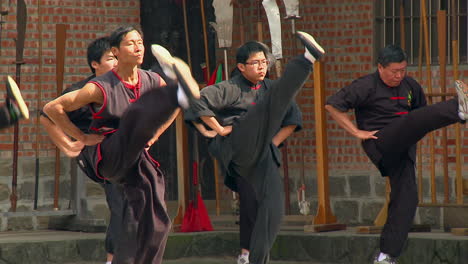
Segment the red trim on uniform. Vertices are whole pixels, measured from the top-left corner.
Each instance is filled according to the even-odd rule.
[[[126,82],[116,73],[114,69],[112,71],[117,78],[124,84],[125,88],[132,90],[134,94],[135,98],[136,99],[130,99],[129,102],[132,103],[136,101],[140,96],[141,80],[140,71],[137,72],[138,76],[138,80],[136,85],[133,85]]]
[[[249,87],[253,90],[257,90],[261,88],[261,84],[259,84]]]
[[[256,102],[252,102],[251,105],[256,105]]]
[[[100,115],[104,110],[107,105],[107,95],[103,87],[98,83],[94,81],[89,82],[94,84],[99,88],[100,88],[103,94],[104,100],[103,98],[103,103],[100,110],[98,112],[94,112],[94,108],[93,110],[92,107],[90,107],[91,109],[93,119],[102,119],[102,117]]]
[[[108,131],[104,131],[104,132],[100,129],[104,127],[97,128],[95,127],[90,127],[89,129],[98,133],[102,135],[107,135],[115,132],[119,129],[113,129]]]
[[[95,173],[98,178],[105,180],[109,180],[108,178],[104,177],[99,174],[98,169],[99,164],[102,160],[101,147],[101,143],[98,143],[97,148],[97,160],[95,169]]]
[[[143,150],[145,150],[147,154],[150,159],[156,166],[156,167],[160,167],[160,163],[152,157],[146,148]]]
[[[409,113],[406,111],[402,112],[398,112],[394,114],[398,115],[404,115]]]
[[[391,100],[404,100],[408,98],[405,97],[390,97]]]

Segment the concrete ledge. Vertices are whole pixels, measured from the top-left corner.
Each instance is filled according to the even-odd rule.
[[[91,233],[56,231],[34,231],[32,232],[10,232],[0,233],[0,263],[18,264],[31,263],[76,263],[92,261],[101,261],[105,259],[103,233]],[[336,263],[357,264],[370,263],[373,256],[378,250],[379,236],[357,234],[355,229],[351,228],[345,231],[341,231],[321,233],[306,233],[299,231],[284,231],[279,235],[271,251],[271,259],[279,263],[285,263],[292,261],[307,263]],[[238,232],[226,231],[216,231],[212,232],[192,233],[170,233],[165,255],[165,260],[196,259],[208,258],[229,260],[221,263],[233,262],[239,250]],[[468,257],[468,236],[455,236],[449,233],[434,232],[428,233],[412,233],[405,249],[404,254],[399,260],[399,264],[434,263],[466,264]]]

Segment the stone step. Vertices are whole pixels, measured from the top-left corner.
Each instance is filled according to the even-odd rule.
[[[185,258],[174,260],[165,260],[164,259],[163,264],[235,264],[237,260],[233,257],[231,258]],[[300,262],[280,261],[271,261],[270,264],[328,264],[330,263],[318,262]],[[81,262],[72,262],[62,263],[65,264],[104,264],[104,261],[100,262],[85,262],[79,261]]]
[[[34,231],[32,232],[8,232],[0,233],[0,263],[19,264],[31,263],[36,264],[96,264],[105,262],[104,241],[104,233],[92,233],[57,231]],[[356,264],[371,263],[372,256],[378,251],[379,235],[373,234],[357,234],[356,227],[341,231],[316,233],[299,231],[282,231],[277,238],[271,252],[272,263],[278,264],[295,263],[324,264],[339,263]],[[164,257],[164,264],[235,264],[239,248],[238,231],[216,231],[212,232],[184,233],[170,233]],[[411,233],[403,254],[399,260],[400,264],[429,263],[456,263],[465,264],[468,259],[468,236],[455,236],[447,232],[434,231],[425,233]]]

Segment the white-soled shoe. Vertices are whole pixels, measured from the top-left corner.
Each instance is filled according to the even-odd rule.
[[[375,258],[373,263],[376,264],[397,264],[397,262],[395,258],[393,258],[389,255],[385,253],[379,253]]]
[[[6,86],[7,94],[7,104],[10,111],[11,119],[12,121],[16,121],[22,118],[29,119],[29,111],[27,106],[21,94],[20,90],[18,86],[11,76],[7,76]]]
[[[313,60],[320,60],[321,56],[322,58],[325,53],[325,50],[321,47],[311,35],[305,32],[300,31],[296,31],[296,35],[305,47],[307,52],[315,59]]]
[[[459,80],[455,81],[456,90],[458,97],[458,114],[461,120],[468,120],[468,86],[463,82]]]
[[[157,44],[153,44],[152,46],[151,44],[151,50],[154,57],[156,58],[160,65],[163,71],[169,79],[175,80],[176,76],[173,69],[174,59],[168,50],[162,46]]]
[[[198,84],[193,77],[190,70],[189,66],[182,60],[176,57],[172,57],[168,50],[160,45],[154,44],[150,47],[153,54],[158,61],[162,69],[168,78],[178,82],[178,93],[177,93],[179,105],[186,110],[190,106],[190,102],[200,98],[200,93]]]
[[[249,264],[249,253],[243,253],[239,255],[237,260],[237,264]]]

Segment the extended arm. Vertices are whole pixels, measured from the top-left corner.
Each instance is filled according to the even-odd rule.
[[[377,139],[377,138],[374,134],[378,131],[366,131],[358,129],[356,125],[354,124],[349,116],[346,112],[342,112],[337,109],[331,105],[326,104],[328,105],[325,105],[325,109],[329,112],[331,116],[339,125],[339,126],[343,128],[353,136],[360,139],[364,140],[367,139]]]

